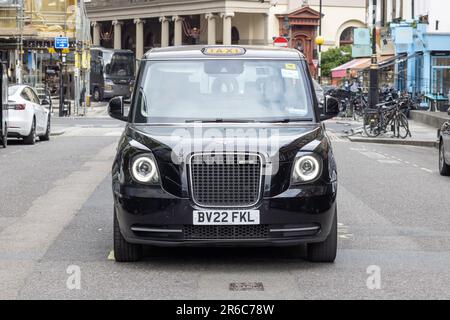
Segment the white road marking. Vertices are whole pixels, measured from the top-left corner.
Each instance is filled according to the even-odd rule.
[[[384,164],[401,164],[401,162],[396,160],[391,160],[388,159],[384,160],[377,160],[379,163]]]
[[[345,143],[350,142],[347,139],[343,138],[334,132],[330,131],[327,131],[327,134],[330,139],[332,142]]]
[[[16,299],[27,278],[33,270],[35,264],[43,257],[50,246],[69,223],[102,181],[108,176],[116,145],[112,144],[96,154],[77,171],[73,172],[55,183],[55,187],[42,196],[34,200],[32,205],[23,216],[14,223],[6,227],[0,234],[0,299]]]
[[[421,168],[421,170],[422,170],[429,173],[433,173],[433,171],[429,169],[425,168]]]
[[[371,159],[376,160],[382,160],[387,158],[383,155],[379,153],[370,151],[364,152],[360,151],[361,154]]]
[[[114,251],[112,250],[111,250],[108,256],[107,260],[111,261],[115,261]]]

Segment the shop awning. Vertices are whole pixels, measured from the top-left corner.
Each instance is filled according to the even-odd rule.
[[[349,70],[353,70],[361,68],[359,67],[366,64],[368,62],[370,66],[370,58],[359,58],[348,62],[338,67],[331,70],[332,74],[332,78],[343,78],[347,76],[347,71]]]
[[[423,52],[417,52],[415,53],[407,56],[405,55],[407,54],[403,55],[402,59],[399,60],[399,63],[405,62],[411,59],[413,59],[420,56],[423,56]]]
[[[385,56],[387,57],[391,57],[381,62],[379,62],[379,68],[381,68],[381,69],[389,67],[396,64],[402,59],[406,57],[406,54],[398,54],[400,55],[392,56]]]

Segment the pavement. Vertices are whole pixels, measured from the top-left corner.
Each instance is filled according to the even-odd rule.
[[[432,148],[352,142],[338,134],[349,125],[339,123],[327,123],[339,170],[338,206],[339,210],[339,240],[338,257],[334,264],[314,264],[305,260],[305,247],[283,248],[203,248],[163,249],[147,247],[145,259],[140,263],[118,264],[112,258],[112,199],[110,169],[124,124],[105,118],[54,118],[54,126],[65,129],[65,134],[29,147],[11,139],[9,148],[0,150],[0,175],[5,183],[0,183],[0,299],[308,299],[450,299],[450,204],[447,200],[450,180],[440,176],[437,169],[438,151]],[[230,282],[263,283],[263,291],[230,292]],[[374,271],[381,282],[377,288],[369,286]],[[79,286],[73,280],[75,274],[79,276]]]
[[[357,121],[346,119],[334,119],[328,122],[329,124],[342,126],[342,130],[335,132],[337,134],[341,137],[347,139],[352,142],[384,144],[395,145],[403,145],[427,147],[438,147],[437,129],[433,127],[414,120],[409,120],[409,124],[412,137],[408,137],[403,139],[392,137],[392,133],[388,133],[375,138],[371,138],[366,136],[362,128],[363,124],[362,121]]]

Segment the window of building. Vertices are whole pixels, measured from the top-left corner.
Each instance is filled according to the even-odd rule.
[[[441,53],[432,57],[432,93],[438,96],[448,97],[450,90],[450,53]]]
[[[347,27],[342,33],[340,37],[340,46],[352,45],[354,42],[354,33],[355,27]]]

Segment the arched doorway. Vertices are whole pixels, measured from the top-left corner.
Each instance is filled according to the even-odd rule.
[[[307,34],[301,33],[297,33],[293,35],[293,37],[291,46],[296,49],[303,53],[305,56],[311,72],[314,77],[316,73],[316,69],[313,62],[314,52],[314,42],[311,36]]]

